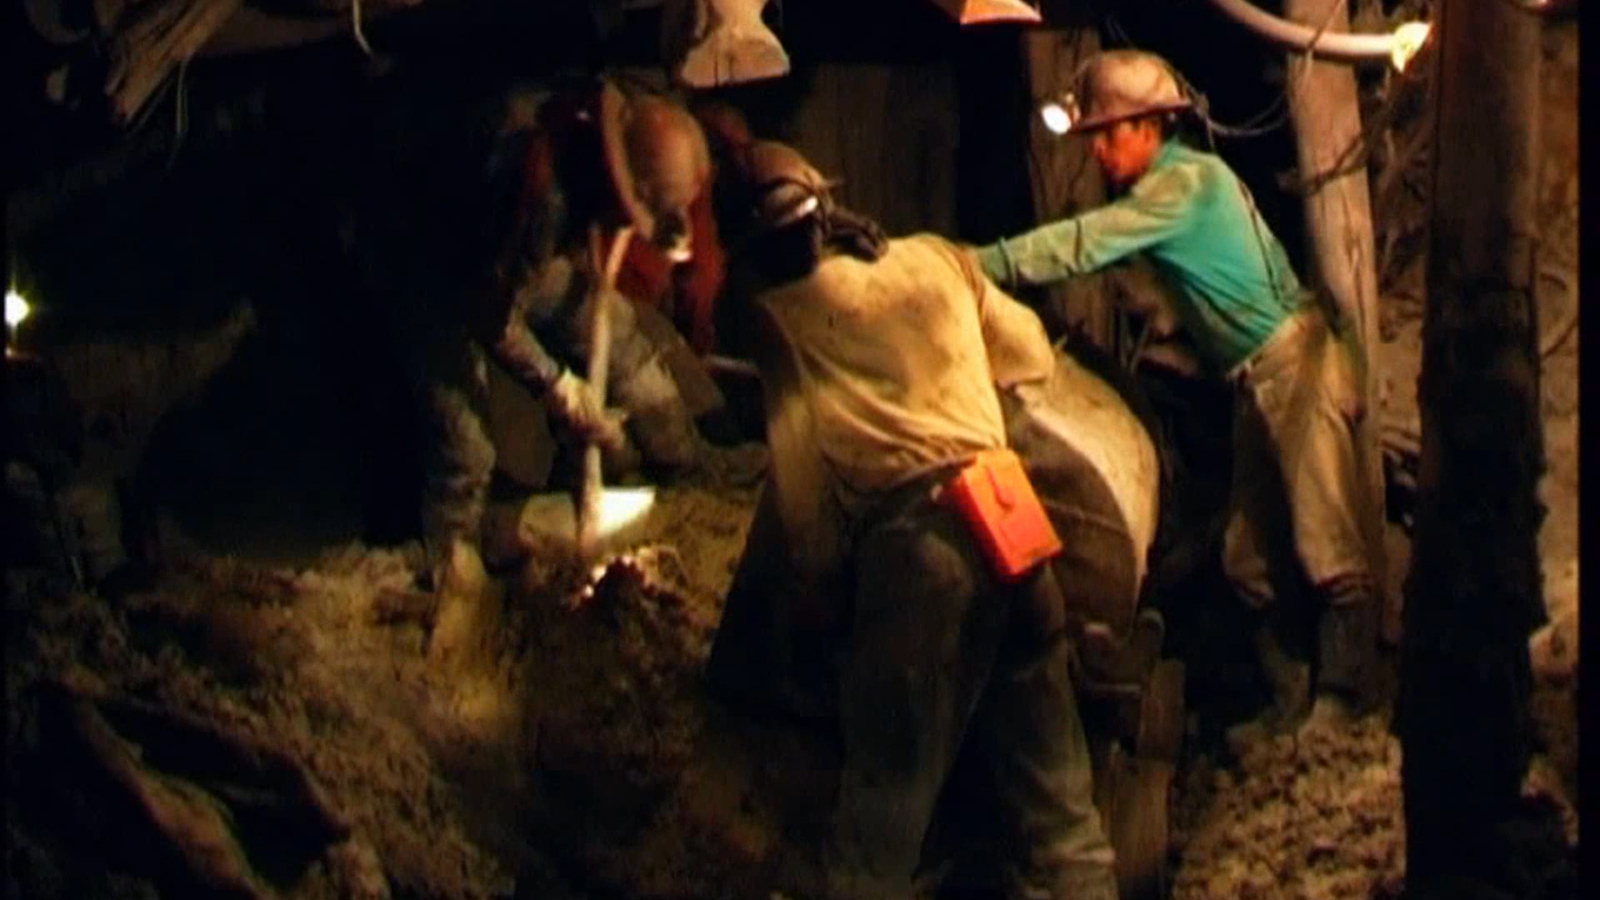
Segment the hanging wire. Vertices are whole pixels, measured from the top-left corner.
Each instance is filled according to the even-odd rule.
[[[189,57],[184,57],[179,63],[178,71],[175,82],[175,100],[174,133],[172,145],[167,161],[167,168],[171,169],[175,164],[188,127],[188,92],[186,82],[186,74]]]
[[[369,59],[376,59],[375,54],[365,35],[362,21],[361,0],[352,0],[351,12],[353,37],[361,49]]]
[[[1229,138],[1251,138],[1267,135],[1282,127],[1288,121],[1287,91],[1279,91],[1268,105],[1239,124],[1222,123],[1211,116],[1207,96],[1173,67],[1171,70],[1183,91],[1193,101],[1196,116],[1206,128],[1208,144],[1215,150],[1214,134]],[[1113,13],[1105,12],[1102,17],[1108,31],[1116,41],[1134,49],[1143,49],[1126,31]]]
[[[1313,50],[1333,20],[1337,13],[1346,8],[1346,0],[1331,0],[1329,8],[1327,13],[1302,52],[1301,72],[1302,78],[1309,72],[1313,61]]]

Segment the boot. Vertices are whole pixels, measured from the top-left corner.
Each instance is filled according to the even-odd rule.
[[[1310,715],[1300,729],[1302,736],[1320,732],[1350,730],[1369,709],[1372,669],[1375,659],[1378,625],[1376,603],[1364,602],[1327,607],[1318,623],[1318,644],[1319,666],[1317,681],[1317,696]]]
[[[1230,729],[1227,735],[1229,743],[1237,748],[1284,733],[1304,718],[1311,703],[1311,676],[1309,663],[1294,659],[1284,650],[1272,625],[1268,623],[1258,627],[1253,637],[1258,660],[1270,687],[1273,699],[1268,709],[1255,719]]]
[[[465,539],[455,537],[445,548],[443,557],[433,567],[433,579],[437,600],[434,622],[427,646],[431,661],[452,665],[461,663],[476,653],[487,638],[492,627],[492,590],[487,572],[477,549]]]

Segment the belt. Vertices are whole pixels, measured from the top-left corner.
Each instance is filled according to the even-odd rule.
[[[1302,306],[1279,324],[1262,343],[1243,360],[1236,364],[1226,373],[1225,378],[1230,384],[1239,385],[1247,383],[1251,374],[1274,349],[1290,343],[1316,324],[1320,311],[1314,306]]]
[[[847,509],[853,508],[854,512],[848,516],[857,528],[900,515],[909,509],[923,502],[937,499],[943,487],[967,464],[968,459],[955,462],[943,462],[931,466],[889,488],[869,493],[854,492],[853,502],[845,503]]]

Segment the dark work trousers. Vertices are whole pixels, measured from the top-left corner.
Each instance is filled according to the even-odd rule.
[[[1007,830],[1003,867],[1009,897],[1115,899],[1112,852],[1093,803],[1091,763],[1070,680],[1064,614],[1059,590],[1047,568],[1016,586],[1001,585],[981,556],[966,522],[931,493],[953,471],[947,469],[891,491],[869,509],[854,528],[854,599],[841,673],[840,706],[843,766],[830,839],[825,847],[830,895],[854,898],[909,898],[926,833],[958,754],[977,752]]]
[[[404,316],[406,358],[416,392],[425,412],[423,517],[424,537],[431,553],[444,553],[454,538],[476,542],[495,461],[495,449],[487,427],[487,365],[494,364],[491,355],[458,324],[425,308]],[[607,383],[608,405],[628,411],[628,446],[606,468],[626,468],[640,457],[654,467],[669,470],[691,465],[699,448],[697,430],[658,349],[639,328],[634,305],[620,294],[611,293],[611,359]],[[545,319],[528,321],[531,328],[556,357],[581,374],[585,369],[589,300],[532,310]]]

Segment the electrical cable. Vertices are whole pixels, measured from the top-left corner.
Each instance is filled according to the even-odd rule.
[[[1205,95],[1174,68],[1172,72],[1184,92],[1194,104],[1195,113],[1208,130],[1208,142],[1215,148],[1211,133],[1230,138],[1247,138],[1263,136],[1279,129],[1288,120],[1287,91],[1279,92],[1268,105],[1237,126],[1218,121],[1209,114],[1209,102]],[[1108,31],[1115,40],[1133,49],[1143,49],[1131,38],[1113,13],[1102,12],[1101,17]]]
[[[375,59],[376,55],[373,50],[364,33],[361,8],[361,0],[352,0],[351,10],[352,22],[352,31],[354,39],[361,49],[369,59]]]
[[[180,60],[176,81],[174,134],[172,147],[168,157],[167,166],[170,170],[175,163],[188,126],[186,73],[189,57]]]

